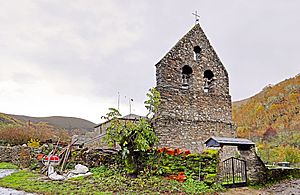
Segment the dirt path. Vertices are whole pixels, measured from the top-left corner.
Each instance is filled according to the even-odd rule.
[[[300,179],[294,179],[296,180],[291,180],[282,182],[278,184],[276,184],[270,187],[263,189],[254,189],[246,187],[230,189],[227,191],[223,193],[220,193],[220,195],[265,195],[300,195]]]
[[[0,187],[0,194],[3,195],[33,195],[32,193],[28,193],[21,191],[15,190],[13,189]],[[0,169],[0,178],[2,178],[11,174],[15,172],[16,172],[16,170],[8,169]]]
[[[267,192],[270,192],[270,194],[276,194],[293,195],[300,195],[300,179],[297,179],[293,180],[285,181],[279,184],[274,185],[266,189]]]

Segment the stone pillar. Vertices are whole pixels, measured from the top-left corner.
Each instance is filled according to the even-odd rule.
[[[254,146],[247,150],[239,150],[241,159],[246,160],[247,172],[248,181],[252,184],[264,183],[266,180],[267,174],[266,176],[267,170],[263,162],[257,154],[255,150],[255,147]]]

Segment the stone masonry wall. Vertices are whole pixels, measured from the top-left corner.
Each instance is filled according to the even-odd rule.
[[[239,150],[240,154],[240,158],[246,161],[247,171],[247,175],[250,182],[252,184],[264,183],[266,181],[267,177],[266,172],[267,174],[267,169],[264,164],[263,162],[257,154],[255,150],[255,147],[251,147],[251,149],[249,150]]]
[[[227,72],[208,40],[198,23],[186,34],[156,66],[157,89],[161,95],[161,103],[158,113],[159,117],[154,124],[156,132],[160,140],[159,146],[178,147],[186,149],[190,149],[194,152],[197,152],[197,147],[211,136],[220,136],[233,137],[232,127],[231,104],[231,97],[229,94],[229,81]],[[204,72],[209,69],[213,74],[214,78],[210,85],[209,91],[205,93],[204,89],[205,83]],[[189,76],[188,81],[188,88],[183,88],[183,68],[186,64],[193,70]],[[194,47],[201,47],[200,58],[194,60]]]
[[[16,146],[10,147],[4,146],[0,146],[0,162],[10,162],[20,167],[24,168],[29,167],[31,158],[31,149],[28,147]]]

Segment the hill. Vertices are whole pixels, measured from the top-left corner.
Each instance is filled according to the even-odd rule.
[[[14,125],[19,126],[19,125],[23,125],[23,122],[22,122],[18,120],[13,117],[10,116],[3,113],[0,113],[0,126]]]
[[[45,117],[33,117],[21,115],[3,114],[2,115],[2,116],[6,116],[2,118],[0,114],[0,120],[1,122],[1,117],[3,120],[8,118],[11,120],[6,120],[6,122],[10,122],[11,123],[14,121],[18,121],[18,123],[26,123],[29,121],[33,123],[45,122],[52,126],[56,128],[60,128],[70,130],[78,129],[82,130],[91,131],[95,128],[93,128],[96,124],[90,121],[84,119],[72,117],[55,116]]]
[[[273,86],[269,85],[256,95],[250,98],[237,102],[233,102],[233,120],[236,126],[237,135],[240,137],[245,137],[255,141],[258,149],[258,152],[263,161],[271,163],[274,162],[278,162],[287,161],[293,163],[294,166],[300,166],[300,164],[296,164],[300,162],[300,73],[297,76],[283,81]]]
[[[269,85],[263,89],[260,93],[250,98],[240,101],[233,103],[233,120],[237,127],[237,134],[241,137],[248,137],[251,133],[251,137],[262,137],[268,128],[272,128],[278,131],[300,131],[300,73],[298,75],[292,78],[283,81],[273,86]]]

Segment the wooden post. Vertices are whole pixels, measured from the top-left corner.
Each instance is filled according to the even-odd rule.
[[[74,139],[72,139],[71,143],[68,145],[65,156],[64,155],[64,159],[61,167],[60,172],[64,172],[63,171],[64,166],[68,159],[72,145],[78,140],[76,139],[72,140]]]

